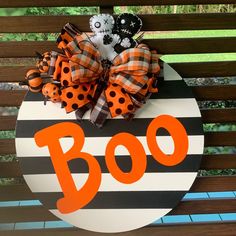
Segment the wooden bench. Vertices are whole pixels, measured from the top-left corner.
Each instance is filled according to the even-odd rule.
[[[160,31],[236,29],[236,13],[202,13],[200,14],[175,14],[141,15],[145,31]],[[106,0],[99,1],[95,0],[84,1],[80,0],[74,0],[66,1],[62,0],[52,1],[40,0],[36,1],[28,0],[9,0],[0,2],[0,7],[23,7],[86,6],[99,6],[102,12],[113,12],[113,5],[165,5],[182,4],[186,5],[197,4],[236,4],[236,0],[213,0],[209,1],[197,0],[118,0],[114,1]],[[202,37],[196,38],[150,39],[145,41],[151,46],[156,48],[160,54],[183,54],[236,52],[236,37]],[[61,16],[22,16],[0,17],[0,33],[26,33],[33,32],[37,33],[58,32],[65,23],[70,22],[76,24],[83,31],[90,31],[88,21],[90,17],[86,15],[76,16]],[[236,235],[236,221],[228,222],[221,221],[211,223],[163,224],[156,226],[149,226],[130,232],[124,233],[121,235],[184,235]],[[197,62],[173,63],[169,64],[184,78],[221,77],[236,76],[236,61],[218,61],[214,62]],[[17,161],[10,162],[0,162],[0,178],[18,178],[18,183],[0,186],[0,201],[9,201],[32,200],[34,196],[22,179],[22,175]],[[197,214],[224,213],[236,212],[236,198],[214,200],[190,200],[182,201],[169,215]],[[0,223],[32,222],[43,221],[54,221],[58,219],[41,206],[13,206],[0,208]],[[11,41],[9,42],[0,42],[0,58],[34,58],[36,50],[42,52],[56,48],[55,42],[45,41]],[[197,178],[190,192],[208,192],[231,191],[236,190],[236,176],[209,176]],[[236,100],[236,85],[209,85],[207,86],[193,86],[193,91],[198,101]],[[0,225],[0,235],[6,236],[21,235],[47,236],[60,235],[72,236],[77,235],[96,235],[94,233],[74,228],[52,229],[18,230],[1,231]],[[209,155],[205,154],[201,166],[201,170],[230,169],[236,168],[236,154],[220,154]],[[201,110],[204,123],[236,123],[236,108],[220,108],[216,109],[210,108]],[[236,131],[222,132],[205,132],[205,147],[217,146],[236,146]],[[23,80],[25,72],[29,69],[29,65],[0,65],[0,82],[19,82]],[[26,91],[16,90],[6,90],[0,89],[0,107],[19,107]],[[0,155],[15,154],[15,148],[14,139],[0,139]],[[15,130],[16,116],[0,116],[0,131]]]

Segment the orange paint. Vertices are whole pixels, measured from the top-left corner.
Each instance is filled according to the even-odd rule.
[[[146,137],[147,135],[147,143],[150,150],[152,154],[156,161],[157,161],[163,165],[168,166],[173,166],[178,164],[182,162],[185,158],[187,154],[188,150],[188,138],[187,133],[185,129],[181,123],[175,118],[169,115],[162,115],[157,117],[153,120],[152,121],[148,127]],[[174,143],[174,153],[171,155],[167,155],[161,151],[156,141],[156,133],[159,128],[165,128],[169,133],[173,139]]]
[[[114,178],[120,182],[124,183],[125,184],[130,184],[135,182],[139,180],[143,175],[146,169],[147,161],[145,151],[142,145],[138,139],[134,136],[128,133],[120,133],[112,137],[107,146],[106,150],[105,159],[107,166],[107,167]],[[128,173],[124,173],[119,167],[116,162],[115,154],[115,150],[118,145],[121,145],[127,148],[130,154],[132,161],[132,167],[130,172]]]
[[[64,194],[64,198],[59,199],[57,202],[57,206],[58,210],[62,213],[70,213],[80,209],[87,205],[94,197],[97,192],[101,182],[101,170],[99,165],[95,158],[91,155],[87,153],[81,152],[81,150],[84,144],[84,133],[80,126],[73,123],[67,122],[63,122],[51,126],[40,131],[36,133],[34,137],[37,145],[40,147],[48,146],[52,162],[61,187]],[[81,158],[87,162],[89,169],[89,173],[87,181],[81,189],[77,190],[68,165],[68,162],[72,160],[77,158]],[[60,144],[59,139],[67,136],[71,136],[74,140],[74,143],[70,150],[65,153],[63,151]]]
[[[101,169],[95,157],[88,153],[81,152],[85,140],[84,133],[80,126],[74,123],[68,122],[62,122],[41,130],[34,135],[36,144],[40,147],[48,147],[52,162],[63,193],[65,196],[57,201],[57,208],[62,214],[71,213],[80,209],[87,205],[96,195],[101,183]],[[147,143],[151,153],[155,160],[165,166],[173,166],[182,162],[186,157],[188,150],[188,138],[186,130],[180,122],[174,117],[167,115],[162,115],[153,119],[147,130]],[[131,134],[123,132],[115,135],[111,138],[107,145],[105,153],[105,159],[107,167],[113,177],[118,181],[125,184],[131,184],[141,179],[145,172],[147,163],[146,153],[141,143],[136,137]],[[80,158],[86,161],[89,169],[88,178],[86,182],[80,190],[77,190],[68,165],[68,161],[79,158]],[[156,133],[159,128],[163,128],[167,130],[173,139],[175,148],[173,154],[169,155],[162,152],[156,141]],[[126,173],[121,170],[117,164],[115,156],[115,149],[120,145],[124,146],[129,151],[132,162],[132,167],[130,172]],[[74,139],[74,144],[68,151],[64,153],[60,144],[60,138],[64,138],[70,136]]]

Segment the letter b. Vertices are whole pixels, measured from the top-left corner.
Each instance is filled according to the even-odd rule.
[[[49,151],[53,165],[61,187],[64,195],[65,196],[57,201],[57,206],[58,210],[62,213],[69,213],[73,212],[82,208],[86,205],[93,199],[97,192],[99,188],[101,181],[101,170],[99,164],[95,158],[91,155],[87,153],[81,152],[84,144],[84,133],[80,126],[76,124],[69,122],[63,122],[49,127],[39,131],[34,136],[36,144],[40,147],[48,146]],[[87,162],[89,170],[88,178],[86,182],[83,187],[79,190],[77,190],[68,165],[68,161],[79,158],[83,159]],[[59,139],[67,136],[71,136],[74,140],[74,143],[70,150],[64,153],[61,147]]]

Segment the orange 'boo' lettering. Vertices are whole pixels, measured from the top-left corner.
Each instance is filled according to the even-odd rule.
[[[112,138],[107,145],[105,158],[107,166],[112,176],[117,180],[121,182],[126,184],[130,184],[135,182],[139,180],[143,175],[146,169],[147,161],[145,151],[142,145],[138,139],[134,136],[128,133],[120,133],[116,135],[112,137]],[[122,171],[119,167],[116,162],[115,154],[115,150],[118,145],[122,145],[126,147],[128,150],[130,154],[132,161],[132,168],[130,172],[126,173]]]
[[[101,182],[101,170],[99,164],[95,158],[91,155],[87,153],[81,152],[81,150],[84,144],[84,133],[80,126],[76,124],[68,122],[63,122],[49,127],[42,130],[36,133],[34,137],[37,145],[40,147],[48,146],[52,162],[61,187],[64,195],[65,196],[57,201],[57,206],[58,210],[62,213],[70,213],[80,209],[89,203],[93,199],[97,192]],[[80,158],[87,162],[89,170],[88,178],[86,182],[80,190],[77,190],[68,165],[69,160]],[[65,153],[63,151],[60,144],[59,139],[67,136],[71,136],[74,140],[74,143],[70,150]]]
[[[187,154],[188,148],[188,137],[185,129],[181,123],[175,118],[169,115],[163,115],[156,117],[150,124],[147,130],[147,140],[148,146],[154,158],[160,163],[166,166],[173,166],[178,164],[182,162],[185,158]],[[161,151],[157,143],[156,138],[156,133],[159,128],[165,128],[169,133],[172,137],[174,142],[174,150],[173,154],[169,155],[167,155]]]

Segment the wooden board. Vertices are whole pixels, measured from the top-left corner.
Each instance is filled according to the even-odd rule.
[[[217,154],[213,155],[204,155],[201,164],[201,169],[209,170],[218,169],[236,169],[236,154]]]
[[[225,123],[236,122],[236,109],[234,108],[227,108],[223,109],[205,109],[201,110],[201,112],[202,118],[204,123]]]
[[[221,108],[217,109],[206,109],[200,110],[201,112],[203,123],[227,123],[236,122],[236,109],[234,108],[219,109]],[[14,116],[0,116],[0,130],[14,130],[15,128],[16,118],[18,117]]]
[[[221,86],[196,86],[192,87],[192,89],[196,99],[201,101],[202,100],[231,100],[236,99],[236,85],[225,85]],[[27,91],[23,90],[0,90],[0,97],[2,98],[0,101],[0,106],[4,107],[11,106],[20,106],[24,97]]]
[[[236,199],[223,199],[221,200],[202,200],[184,201],[180,202],[176,208],[171,211],[168,215],[172,215],[195,214],[208,214],[227,213],[236,212]],[[15,207],[2,207],[0,213],[0,223],[23,222],[28,222],[49,221],[55,221],[59,219],[50,213],[47,209],[42,206],[19,206]]]
[[[202,161],[201,164],[200,169],[208,170],[219,169],[231,169],[235,168],[236,170],[236,154],[216,154],[214,155],[203,155]],[[17,178],[22,177],[22,173],[18,162],[14,161],[12,162],[0,162],[0,178]]]
[[[205,146],[236,146],[236,131],[233,131],[229,132],[209,132],[205,133]],[[15,143],[14,139],[0,139],[0,153],[3,154],[15,154]]]
[[[236,69],[236,61],[225,61],[223,62],[196,62],[176,63],[170,63],[170,64],[182,77],[187,78],[211,77],[217,77],[224,76],[222,77],[229,76],[235,76],[236,74],[235,67]],[[215,95],[217,96],[217,92]]]
[[[16,120],[16,116],[0,116],[0,129],[1,131],[10,130],[14,130],[15,128]]]
[[[144,236],[142,235],[154,236],[158,235],[165,236],[175,235],[176,236],[188,235],[195,236],[203,235],[212,236],[232,236],[236,230],[236,226],[235,222],[221,222],[217,223],[210,223],[206,224],[206,223],[185,224],[185,225],[181,224],[167,225],[167,224],[154,227],[147,227],[137,230],[120,234],[120,235],[125,236]],[[50,236],[54,235],[61,236],[76,236],[80,235],[87,236],[98,236],[102,234],[95,233],[74,228],[64,229],[48,229],[20,231],[4,231],[2,232],[4,236],[32,236],[30,235],[39,236]],[[118,234],[109,234],[112,236],[116,236]]]
[[[127,1],[120,0],[116,0],[115,2],[108,0],[99,1],[95,0],[91,0],[87,1],[83,0],[71,0],[67,2],[63,0],[52,1],[42,0],[35,1],[29,0],[20,0],[22,1],[14,0],[7,0],[9,1],[4,1],[0,3],[0,7],[33,7],[31,6],[38,7],[49,7],[70,6],[96,6],[98,5],[104,7],[117,5],[118,6],[135,5],[139,6],[140,5],[180,5],[201,4],[231,4],[235,3],[235,0],[212,0],[209,2],[204,1],[206,0],[135,0],[125,0]]]
[[[234,85],[224,85],[220,86],[195,86],[191,89],[193,89],[193,92],[196,98],[201,101],[202,100],[232,100],[236,99],[236,86]]]
[[[236,28],[236,13],[220,13],[222,14],[214,13],[203,13],[201,14],[169,14],[147,15],[140,15],[143,22],[143,26],[142,30],[148,31],[177,30],[183,30],[224,29],[232,29]],[[51,32],[60,32],[63,25],[64,25],[68,22],[75,24],[82,32],[91,31],[89,27],[89,18],[92,16],[86,16],[22,16],[4,17],[0,17],[0,32],[5,33],[27,33],[34,32],[38,33],[40,32],[44,33]]]
[[[152,40],[147,40],[150,45],[158,45],[159,52],[172,53],[192,53],[215,52],[234,52],[235,38],[204,38],[202,39],[168,39],[167,41],[162,39]],[[197,235],[201,234],[214,235],[234,235],[236,228],[236,223],[214,223],[212,224],[193,224],[177,226],[166,226],[145,228],[140,230],[123,234],[124,235],[141,235],[145,234],[154,235],[159,234],[164,236],[172,234],[177,235]],[[235,70],[236,62],[216,62],[204,63],[176,63],[172,65],[183,75],[190,77],[235,75]],[[229,200],[199,201],[189,201],[181,203],[172,213],[174,214],[207,213],[230,212],[235,210],[235,200]],[[54,47],[52,42],[21,42],[19,43],[11,42],[9,43],[0,43],[1,52],[0,57],[33,57],[34,49],[38,48],[44,52],[48,48]],[[0,212],[0,222],[11,222],[10,219],[17,221],[33,220],[50,218],[42,207],[30,207],[24,208],[7,208]],[[205,179],[198,178],[195,185],[193,186],[192,191],[220,191],[235,190],[236,177],[217,177],[213,178],[205,177]],[[212,100],[225,99],[235,99],[235,87],[219,86],[217,89],[207,85],[207,87],[194,87],[194,92],[199,100],[212,99]],[[65,4],[65,1],[59,0],[56,3],[42,0],[32,3],[32,0],[24,0],[20,1],[11,0],[0,3],[0,7],[15,7],[42,6],[75,6],[79,5],[90,6],[98,4],[96,0],[86,1],[71,1]],[[235,155],[204,155],[201,169],[213,169],[236,168],[236,159]],[[3,232],[3,236],[20,235],[26,236],[31,235],[50,236],[55,234],[59,235],[78,235],[78,231],[84,235],[98,235],[93,233],[85,231],[73,229],[71,230],[67,229],[59,230],[51,230],[9,231]],[[201,110],[204,122],[235,122],[236,116],[235,109],[212,109],[212,110]],[[116,5],[143,5],[194,4],[209,4],[202,0],[172,0],[158,1],[154,0],[138,1],[129,0],[125,1],[117,0]],[[221,133],[208,133],[206,136],[206,145],[235,145],[235,132],[225,132]],[[0,81],[20,81],[24,79],[24,74],[28,67],[19,67],[15,70],[16,67],[8,66],[10,67],[0,67],[1,74]],[[32,195],[23,184],[18,186],[11,187],[5,192],[0,186],[0,199],[5,197],[5,200],[21,196],[26,199],[31,199]],[[21,175],[17,162],[12,163],[0,163],[0,177],[20,177]],[[14,92],[2,102],[3,106],[19,106],[23,96],[22,92]],[[0,117],[0,130],[13,130],[16,117]],[[0,142],[0,152],[7,153],[14,153],[14,140],[4,140]],[[219,21],[212,28],[216,27],[223,28],[227,24],[229,25],[224,28],[235,28],[235,17],[232,22],[219,25]],[[214,0],[210,3],[223,3],[227,4],[236,3],[236,0]],[[106,7],[113,6],[113,2],[105,0],[98,5]],[[177,29],[187,27],[185,22],[172,26]],[[198,28],[196,20],[190,22],[190,27]],[[201,23],[199,27],[204,29],[205,26]],[[53,215],[50,220],[56,219]],[[9,97],[13,100],[6,101]],[[156,26],[163,30],[162,26]]]
[[[170,64],[182,77],[187,78],[213,77],[228,76],[235,76],[236,74],[235,70],[236,66],[236,61],[226,61],[222,62],[196,62],[174,63],[170,63]],[[34,68],[35,66],[33,62],[32,61],[32,66],[0,66],[0,82],[17,82],[24,81],[24,78],[26,73],[30,68]],[[220,96],[217,93],[215,95]]]
[[[227,132],[223,131],[225,132],[206,132],[205,135],[205,146],[236,146],[236,131],[231,131]]]
[[[144,40],[143,43],[147,44],[151,48],[155,48],[159,54],[173,54],[196,53],[213,53],[234,52],[236,51],[236,47],[233,46],[236,44],[236,37],[219,37],[217,38],[192,38],[160,39],[152,39]],[[35,52],[37,51],[42,53],[48,51],[54,50],[55,51],[59,51],[56,46],[56,42],[48,41],[27,41],[13,42],[0,42],[0,57],[5,58],[35,57]]]
[[[221,191],[235,191],[235,188],[236,176],[214,176],[212,177],[197,177],[197,178],[195,182],[190,191],[191,192],[200,192]],[[35,199],[35,198],[32,192],[31,192],[26,184],[18,184],[20,185],[16,185],[2,186],[0,188],[0,201],[9,201],[26,200],[30,200]]]

